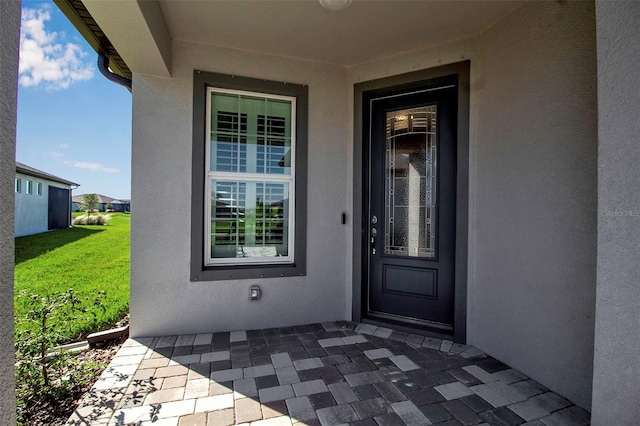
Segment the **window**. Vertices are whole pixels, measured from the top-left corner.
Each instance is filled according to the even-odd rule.
[[[32,181],[28,180],[26,182],[26,188],[25,193],[29,195],[32,194]]]
[[[42,194],[42,183],[40,182],[36,182],[36,191],[37,195],[41,196]]]
[[[290,163],[291,156],[295,156],[295,139],[293,122],[295,118],[295,98],[215,88],[207,88],[207,133],[211,137],[205,142],[208,160],[206,190],[208,204],[205,210],[205,227],[211,227],[211,232],[206,233],[205,265],[218,265],[292,263],[294,258],[293,235],[295,218],[294,169]]]
[[[21,178],[15,178],[14,184],[16,193],[20,193],[21,191],[22,182]]]
[[[195,281],[304,275],[306,263],[306,132],[307,87],[298,85],[279,83],[196,71],[194,75],[194,102],[192,254],[191,279]]]

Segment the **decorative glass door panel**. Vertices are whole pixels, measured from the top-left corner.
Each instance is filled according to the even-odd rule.
[[[432,258],[436,257],[436,226],[437,150],[436,124],[437,120],[437,105],[386,112],[385,211],[385,236],[384,255]]]

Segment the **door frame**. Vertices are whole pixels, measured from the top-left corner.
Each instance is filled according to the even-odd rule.
[[[353,248],[352,319],[357,322],[377,322],[366,317],[367,288],[368,280],[368,257],[364,250],[368,250],[368,211],[364,208],[368,205],[369,175],[369,141],[363,140],[365,134],[363,126],[368,124],[368,117],[362,117],[367,108],[364,103],[369,98],[405,90],[420,89],[437,86],[444,77],[458,76],[456,177],[455,272],[455,283],[453,336],[440,334],[435,331],[402,324],[393,324],[394,328],[413,333],[451,339],[458,343],[466,343],[468,231],[469,221],[469,98],[470,61],[456,63],[360,83],[354,85],[354,145],[353,168],[353,215],[352,240]]]

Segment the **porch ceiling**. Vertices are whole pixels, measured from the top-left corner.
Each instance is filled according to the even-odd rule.
[[[472,36],[482,31],[525,2],[523,1],[378,1],[357,0],[346,10],[335,12],[325,10],[317,0],[238,0],[189,1],[159,0],[171,37],[176,39],[289,56],[346,66],[352,65],[430,45],[440,44],[451,40]]]
[[[131,0],[119,2],[116,8],[111,0],[54,0],[88,40],[103,40],[93,47],[99,52],[114,50],[108,56],[116,63],[122,62],[131,72],[168,76],[171,72],[171,40],[180,40],[292,57],[344,66],[349,66],[416,49],[476,35],[501,19],[526,1],[491,1],[477,0],[455,1],[387,0],[355,0],[347,10],[336,12],[325,10],[317,0],[212,0],[206,1],[184,0]],[[90,18],[91,24],[84,22]]]

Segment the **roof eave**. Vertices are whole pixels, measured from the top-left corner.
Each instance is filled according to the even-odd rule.
[[[132,73],[128,66],[122,58],[86,8],[82,1],[78,0],[53,0],[56,5],[80,33],[98,55],[106,56],[109,60],[109,67],[113,73],[130,80],[132,77]]]
[[[21,174],[54,182],[66,185],[79,187],[79,184],[50,174],[30,167],[16,162],[16,172]]]

